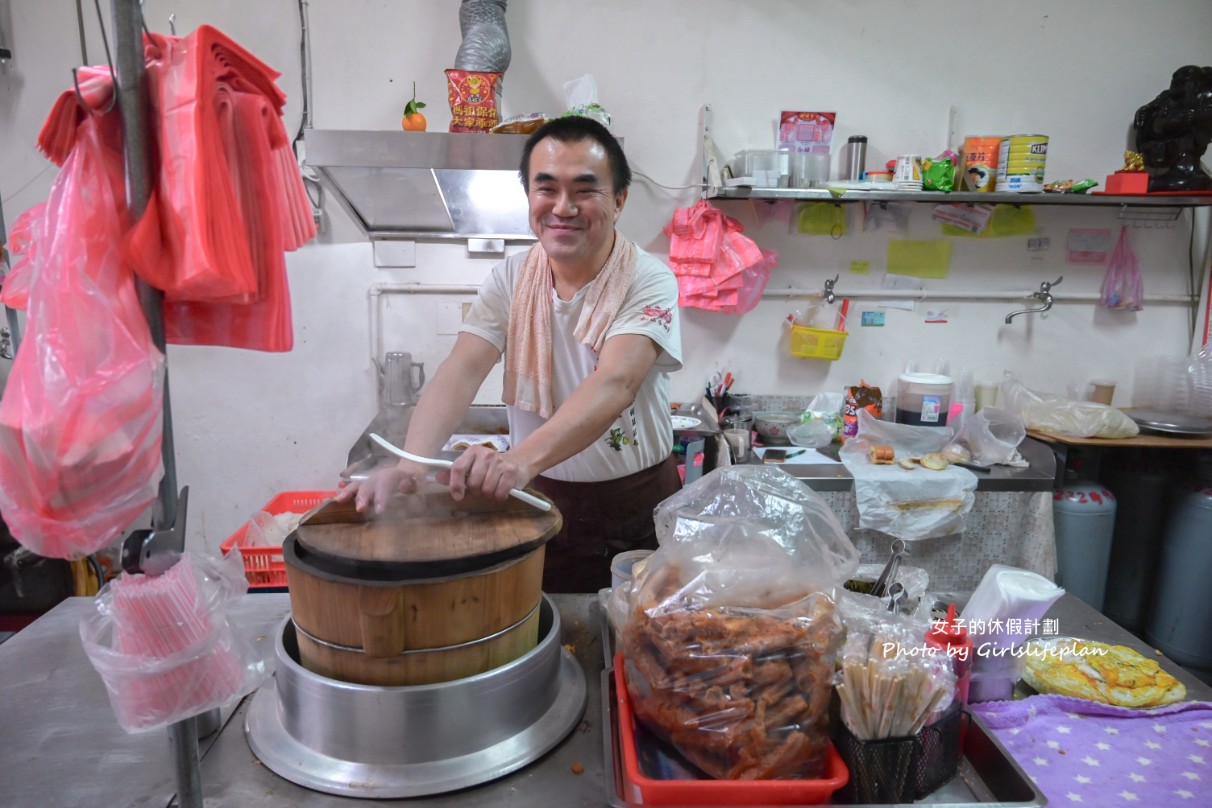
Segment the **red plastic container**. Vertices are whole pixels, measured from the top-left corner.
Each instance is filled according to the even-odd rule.
[[[281,547],[240,547],[246,577],[252,590],[287,587],[287,577]],[[305,513],[334,496],[337,491],[293,491],[280,493],[260,509],[273,515],[285,513]],[[249,527],[247,521],[220,545],[224,555],[243,541]]]
[[[834,792],[845,786],[849,778],[849,772],[839,753],[830,745],[824,778],[796,780],[661,780],[646,776],[641,769],[637,749],[637,727],[631,708],[625,680],[623,656],[616,654],[613,673],[616,685],[617,712],[623,761],[622,772],[624,801],[631,808],[640,806],[756,806],[813,805],[828,803]]]

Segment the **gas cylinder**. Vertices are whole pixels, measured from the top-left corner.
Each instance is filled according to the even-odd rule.
[[[1116,498],[1110,490],[1099,483],[1078,478],[1078,466],[1067,467],[1064,484],[1054,491],[1053,513],[1057,560],[1057,584],[1099,611],[1103,610],[1116,513]]]
[[[1169,514],[1168,503],[1176,478],[1173,468],[1147,458],[1123,457],[1102,470],[1101,479],[1116,497],[1117,507],[1103,613],[1128,630],[1139,635],[1144,631],[1165,523]]]
[[[1205,680],[1212,681],[1212,582],[1208,579],[1212,568],[1212,479],[1191,479],[1178,487],[1171,516],[1164,533],[1154,586],[1152,609],[1146,630],[1146,641],[1184,666],[1194,669]]]

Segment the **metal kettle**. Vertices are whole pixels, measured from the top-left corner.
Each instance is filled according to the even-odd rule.
[[[425,382],[425,372],[423,363],[414,362],[411,353],[401,352],[387,352],[380,368],[380,406],[406,407],[415,405],[417,396]]]

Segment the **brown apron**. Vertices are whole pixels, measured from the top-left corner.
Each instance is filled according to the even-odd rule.
[[[528,486],[550,497],[563,515],[563,528],[547,543],[542,588],[546,593],[595,592],[611,585],[610,560],[615,554],[634,549],[657,549],[653,512],[656,505],[678,491],[681,486],[675,458],[672,456],[648,469],[614,480],[595,482],[566,482],[538,476]]]

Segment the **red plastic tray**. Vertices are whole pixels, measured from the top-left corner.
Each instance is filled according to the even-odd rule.
[[[287,586],[287,577],[281,547],[240,547],[246,577],[252,589],[280,588]],[[305,513],[334,496],[336,491],[290,491],[278,494],[260,509],[274,515],[285,513]],[[247,521],[220,545],[224,555],[242,542],[249,528]]]
[[[849,779],[849,771],[837,750],[830,744],[826,768],[826,776],[816,780],[661,780],[648,777],[641,771],[636,742],[637,731],[626,686],[623,656],[615,656],[613,673],[616,685],[617,713],[623,762],[622,768],[624,801],[631,807],[664,805],[677,806],[753,806],[814,805],[828,803],[834,792],[845,786]]]

